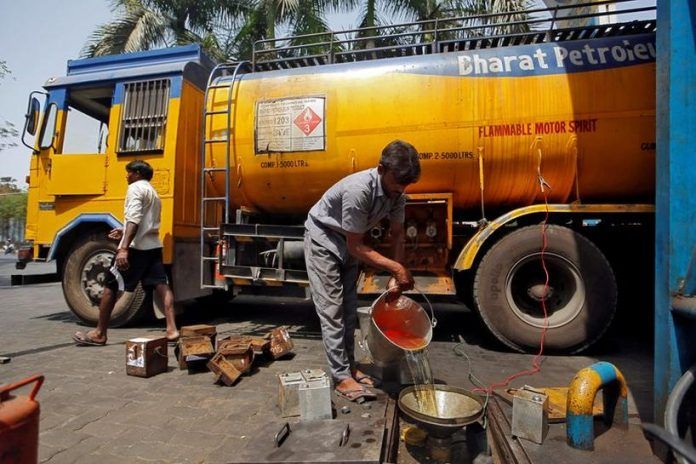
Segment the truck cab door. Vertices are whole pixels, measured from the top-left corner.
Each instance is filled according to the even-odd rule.
[[[84,195],[100,195],[106,192],[106,178],[107,152],[112,150],[107,145],[109,121],[113,97],[114,85],[105,86],[65,89],[61,97],[60,93],[50,96],[44,131],[41,138],[41,146],[49,151],[47,167],[47,194],[59,196]],[[53,138],[49,133],[53,125]]]

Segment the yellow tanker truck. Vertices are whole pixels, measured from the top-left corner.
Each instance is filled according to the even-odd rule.
[[[471,300],[486,326],[499,340],[516,350],[534,350],[546,325],[546,348],[575,353],[597,340],[609,326],[616,310],[617,290],[612,266],[584,231],[599,224],[641,223],[653,212],[655,149],[655,20],[564,29],[548,28],[473,27],[469,21],[407,25],[384,34],[324,34],[256,43],[253,61],[213,66],[196,45],[68,62],[68,75],[47,81],[44,108],[34,95],[30,100],[25,135],[37,134],[31,165],[26,237],[34,259],[56,260],[68,304],[81,320],[95,321],[103,276],[115,248],[104,232],[120,225],[126,163],[140,157],[155,167],[153,184],[163,198],[161,233],[177,299],[186,300],[212,291],[279,290],[307,286],[301,244],[305,214],[329,186],[345,175],[375,166],[383,146],[393,139],[407,140],[419,150],[423,175],[410,189],[406,217],[406,264],[415,274],[417,288],[429,295],[458,295]],[[84,114],[99,123],[99,149],[87,152],[65,151],[73,113]],[[140,289],[115,311],[115,325],[127,323],[142,314],[144,294]],[[381,293],[389,276],[364,268],[358,284],[361,294]],[[368,234],[377,246],[389,246],[388,227],[382,224]]]

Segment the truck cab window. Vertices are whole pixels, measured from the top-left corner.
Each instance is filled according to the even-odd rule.
[[[123,105],[118,149],[118,153],[133,153],[159,151],[163,150],[168,108],[170,84],[169,79],[152,80],[126,83],[124,87],[124,101]]]
[[[40,135],[40,148],[43,149],[49,148],[52,146],[55,133],[56,122],[57,112],[57,106],[55,103],[51,103],[47,109]]]
[[[68,111],[62,149],[61,152],[65,154],[90,154],[104,153],[106,148],[106,137],[112,101],[113,93],[113,86],[74,90],[70,92],[68,102]]]

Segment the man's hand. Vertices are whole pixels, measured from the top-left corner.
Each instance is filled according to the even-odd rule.
[[[387,296],[387,301],[393,301],[399,298],[403,292],[413,289],[415,282],[410,272],[404,266],[400,266],[399,270],[389,279],[387,286],[389,293]]]
[[[393,277],[396,281],[396,283],[401,291],[407,291],[413,289],[415,283],[414,279],[409,270],[405,267],[401,265],[398,270]]]
[[[108,235],[108,238],[114,240],[120,240],[123,236],[123,229],[119,228],[115,228],[110,231]]]
[[[129,268],[128,257],[128,249],[118,248],[116,255],[115,264],[118,270],[126,270]]]

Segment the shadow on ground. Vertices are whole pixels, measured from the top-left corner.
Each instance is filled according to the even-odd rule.
[[[590,365],[594,359],[611,362],[618,366],[626,378],[633,393],[642,420],[652,420],[652,323],[652,289],[647,283],[651,275],[638,274],[630,260],[618,267],[619,305],[616,318],[611,328],[600,341],[581,354]],[[240,296],[231,301],[223,303],[206,300],[190,304],[184,313],[177,317],[177,325],[210,324],[218,325],[218,331],[223,336],[237,334],[233,328],[228,329],[223,325],[244,322],[244,334],[261,335],[280,325],[288,326],[294,339],[319,340],[321,336],[318,319],[311,301],[296,298]],[[489,334],[476,314],[456,300],[441,300],[434,303],[435,312],[438,323],[433,335],[433,342],[459,343],[461,337],[467,346],[483,349],[491,357],[505,356],[512,351]],[[68,310],[35,317],[41,319],[77,325],[81,323]],[[165,323],[152,318],[128,328],[141,329],[146,332],[161,333]],[[360,306],[369,306],[370,300],[362,300]],[[564,355],[546,355],[551,359]]]

